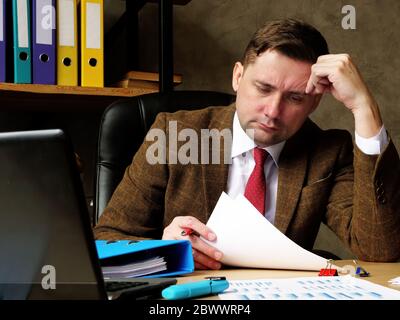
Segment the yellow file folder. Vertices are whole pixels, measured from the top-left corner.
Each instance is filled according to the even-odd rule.
[[[78,32],[77,27],[77,0],[57,0],[57,30],[58,34],[57,39],[57,85],[78,86],[78,41],[77,36]]]
[[[81,86],[98,87],[104,87],[104,44],[103,11],[104,9],[103,0],[82,0],[81,3]]]

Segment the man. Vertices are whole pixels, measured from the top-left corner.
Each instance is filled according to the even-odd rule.
[[[394,146],[383,126],[378,106],[348,54],[329,54],[327,44],[321,34],[311,26],[300,21],[289,19],[269,23],[256,32],[246,49],[243,60],[234,65],[232,85],[236,95],[236,103],[228,107],[212,107],[196,111],[181,111],[173,114],[163,113],[158,116],[152,128],[168,133],[169,123],[176,121],[178,131],[190,128],[200,135],[201,129],[233,130],[233,141],[229,148],[221,147],[221,155],[229,151],[231,164],[174,164],[167,158],[167,164],[150,164],[146,155],[152,143],[147,139],[138,151],[95,228],[95,234],[98,239],[154,238],[191,240],[196,269],[219,269],[223,254],[195,235],[186,235],[182,230],[187,227],[212,242],[218,237],[205,224],[223,190],[233,197],[243,193],[262,214],[282,232],[309,251],[313,246],[321,221],[325,222],[360,259],[375,261],[394,261],[400,257],[400,161]],[[341,130],[320,130],[308,117],[317,107],[322,95],[328,91],[352,113],[355,121],[356,143],[354,147],[349,132]],[[171,157],[167,146],[163,152]]]

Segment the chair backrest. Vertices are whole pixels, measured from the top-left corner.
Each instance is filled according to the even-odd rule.
[[[159,112],[174,112],[180,110],[191,110],[200,109],[209,106],[224,106],[228,105],[234,101],[234,96],[229,94],[209,91],[176,91],[166,94],[155,93],[119,100],[113,103],[104,111],[100,125],[98,143],[98,148],[96,170],[96,185],[93,222],[97,223],[98,219],[105,208],[115,189],[121,180],[126,168],[131,162],[134,155],[142,143],[147,132],[153,123],[156,117]]]

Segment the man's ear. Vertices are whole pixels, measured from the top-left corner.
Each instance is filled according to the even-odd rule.
[[[234,91],[237,92],[241,78],[242,78],[244,69],[242,64],[240,63],[242,62],[236,62],[233,69],[232,82],[232,86]]]

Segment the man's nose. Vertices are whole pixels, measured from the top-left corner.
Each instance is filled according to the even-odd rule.
[[[268,118],[273,119],[279,118],[281,111],[282,94],[278,93],[276,93],[268,97],[270,98],[265,102],[264,109],[264,113]]]

